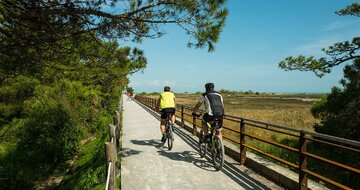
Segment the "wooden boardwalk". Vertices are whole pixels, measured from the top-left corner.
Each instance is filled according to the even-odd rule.
[[[122,148],[121,190],[148,190],[152,189],[157,190],[182,189],[245,189],[283,189],[244,167],[239,165],[236,161],[226,158],[225,165],[221,171],[216,172],[211,163],[210,159],[200,158],[197,147],[197,139],[189,133],[176,126],[175,131],[174,148],[170,152],[160,141],[161,136],[159,128],[159,115],[138,104],[137,102],[124,98],[123,107],[123,125]]]

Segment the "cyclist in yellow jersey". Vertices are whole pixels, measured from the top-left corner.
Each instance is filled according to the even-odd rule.
[[[158,110],[160,106],[161,114],[160,128],[162,135],[162,139],[160,140],[164,143],[166,139],[164,135],[165,133],[165,125],[167,117],[167,113],[171,113],[172,114],[171,119],[172,123],[175,123],[175,97],[174,93],[170,92],[170,88],[169,86],[165,86],[164,88],[164,92],[161,93],[158,100],[156,109]]]

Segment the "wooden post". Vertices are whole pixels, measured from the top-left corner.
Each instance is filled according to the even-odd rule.
[[[307,147],[306,143],[305,134],[303,130],[301,130],[300,133],[299,146],[300,144],[299,151],[299,189],[302,190],[307,190],[308,188],[308,182],[307,175],[303,170],[307,168],[307,156],[304,154],[303,153],[307,151]]]
[[[150,99],[151,103],[151,109],[154,110],[154,103],[153,99]]]
[[[122,106],[120,104],[118,107],[117,105],[116,112],[117,110],[120,114],[122,111]]]
[[[120,119],[121,121],[120,116],[119,110],[118,112],[116,109],[115,114],[115,120],[114,124],[116,127],[120,127]]]
[[[116,129],[115,125],[111,124],[109,124],[109,131],[110,143],[113,138],[113,140],[112,144],[113,142],[116,146]]]
[[[181,127],[184,128],[184,107],[182,104],[181,109]]]
[[[246,159],[246,150],[244,144],[245,146],[245,126],[244,119],[241,119],[240,126],[240,164],[243,165],[245,163]]]
[[[109,162],[113,163],[111,165],[110,172],[109,185],[109,189],[111,190],[115,190],[116,188],[116,181],[115,177],[116,175],[115,173],[116,157],[115,158],[116,153],[114,152],[115,148],[114,149],[114,144],[109,142],[105,142],[106,160],[106,168],[108,168]],[[106,176],[108,176],[108,172],[107,174]],[[108,170],[106,171],[107,173],[108,171]]]
[[[116,146],[117,152],[120,151],[120,146],[121,148],[120,141],[120,134],[121,136],[120,131],[120,114],[116,109],[115,114],[115,132]]]

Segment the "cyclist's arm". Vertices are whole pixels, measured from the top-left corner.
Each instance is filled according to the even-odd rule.
[[[176,101],[175,100],[176,100],[174,96],[174,107],[175,109],[176,107]]]
[[[199,109],[202,104],[203,103],[199,101],[196,105],[193,110],[193,113],[196,113],[198,109]]]

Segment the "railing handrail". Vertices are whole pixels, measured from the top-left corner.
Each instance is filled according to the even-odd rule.
[[[108,165],[107,176],[106,181],[106,185],[105,190],[108,190],[109,189],[110,175],[110,171],[112,162],[110,161]]]
[[[358,141],[347,139],[330,135],[315,132],[305,131],[307,130],[301,130],[295,129],[288,127],[276,124],[260,121],[252,119],[246,118],[230,115],[225,114],[224,117],[225,118],[239,119],[239,120],[243,119],[245,121],[249,121],[254,123],[266,125],[266,126],[271,127],[278,128],[291,131],[294,132],[300,133],[302,131],[306,134],[308,135],[312,135],[312,136],[321,138],[344,144],[351,145],[355,146],[360,147],[360,142]],[[179,104],[176,105],[178,106],[182,106],[187,109],[191,110],[194,108],[185,105]],[[205,110],[201,110],[199,111],[203,111]]]
[[[343,138],[330,135],[319,133],[306,131],[302,131],[306,134],[314,136],[314,137],[318,137],[324,139],[330,140],[336,142],[338,142],[344,144],[351,145],[355,146],[360,147],[360,142],[358,141],[347,139]]]
[[[117,170],[116,166],[117,160],[117,154],[121,147],[120,142],[121,144],[120,135],[120,114],[122,110],[122,97],[121,95],[120,100],[117,109],[115,112],[114,121],[113,120],[114,124],[109,124],[110,140],[110,142],[105,142],[105,147],[106,159],[108,160],[106,163],[107,167],[107,171],[106,184],[105,190],[115,190],[116,188],[116,180],[115,178],[117,174]],[[110,178],[113,180],[111,185],[110,182]]]

